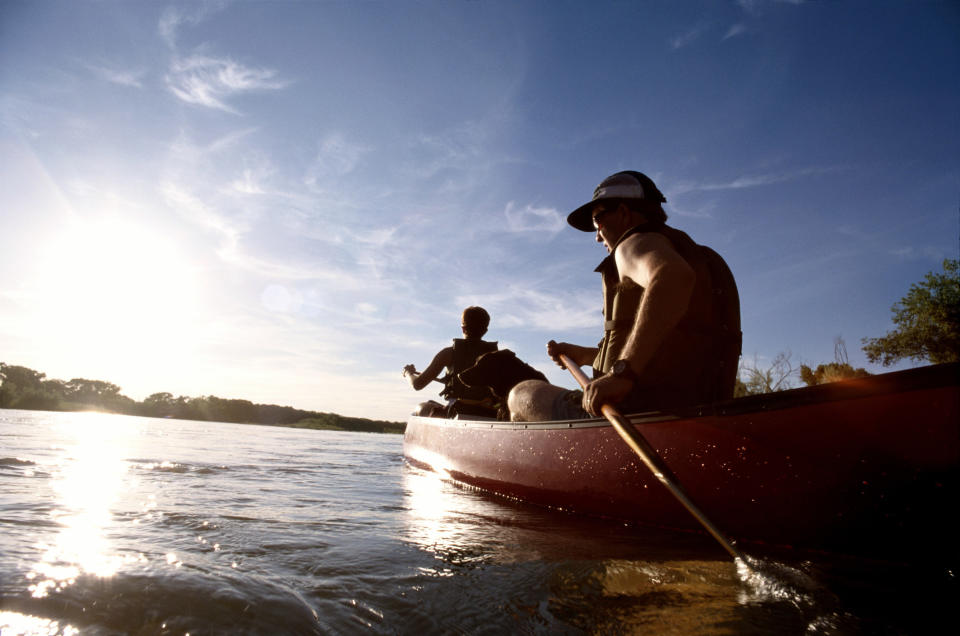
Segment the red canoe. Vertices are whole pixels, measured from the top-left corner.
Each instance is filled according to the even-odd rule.
[[[960,364],[927,367],[767,395],[750,397],[674,413],[649,413],[628,416],[634,426],[647,439],[694,502],[731,539],[885,556],[956,556],[952,516],[958,502],[958,468],[960,464]],[[534,423],[452,420],[414,416],[407,422],[403,452],[410,463],[466,485],[524,501],[582,513],[681,529],[700,530],[699,524],[650,473],[604,419]]]

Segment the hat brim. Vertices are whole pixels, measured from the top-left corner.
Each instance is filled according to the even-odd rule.
[[[585,232],[595,232],[596,230],[593,224],[592,211],[599,200],[591,200],[591,201],[579,207],[568,215],[567,220],[568,224],[578,230]]]
[[[596,206],[601,203],[611,205],[615,208],[628,200],[621,197],[605,197],[594,199],[578,208],[569,214],[566,221],[573,227],[581,231],[590,233],[597,232],[593,222],[593,212]],[[635,201],[641,201],[639,198]]]

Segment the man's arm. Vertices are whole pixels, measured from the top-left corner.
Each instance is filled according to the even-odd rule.
[[[587,347],[564,342],[558,343],[551,339],[547,344],[547,352],[557,365],[563,367],[559,357],[562,354],[566,355],[571,358],[574,362],[581,366],[592,364],[599,351],[598,347]]]
[[[673,247],[667,238],[657,233],[638,233],[627,238],[617,250],[615,256],[621,282],[630,279],[645,289],[638,312],[621,354],[622,359],[628,360],[634,373],[641,373],[657,351],[666,336],[678,323],[687,310],[696,280],[695,272]],[[591,414],[598,415],[601,404],[616,402],[627,396],[632,387],[632,381],[621,378],[604,376],[590,383],[584,392],[583,407]]]
[[[453,347],[447,347],[436,354],[432,361],[423,372],[417,372],[412,364],[408,365],[404,368],[403,374],[409,381],[412,387],[418,391],[422,389],[438,377],[441,371],[448,366],[452,366],[453,356]]]
[[[687,310],[696,280],[696,275],[693,269],[680,255],[665,236],[657,233],[641,233],[629,237],[617,251],[616,259],[621,281],[629,278],[644,288],[644,292],[636,319],[623,349],[622,357],[630,360],[633,370],[639,374],[653,357],[666,336],[679,322]]]

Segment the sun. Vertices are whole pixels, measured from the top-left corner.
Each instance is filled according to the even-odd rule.
[[[53,355],[62,359],[65,355],[78,360],[70,365],[77,368],[115,369],[118,374],[138,371],[147,367],[154,370],[179,364],[196,345],[196,325],[202,312],[199,269],[193,265],[175,242],[155,228],[118,215],[105,215],[93,218],[74,217],[49,239],[41,243],[37,256],[38,276],[34,287],[43,329],[38,343],[59,348]]]

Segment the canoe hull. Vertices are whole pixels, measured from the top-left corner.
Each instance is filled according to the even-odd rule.
[[[956,506],[958,465],[960,458],[960,391],[949,373],[945,381],[890,391],[873,380],[843,387],[841,398],[799,392],[786,407],[760,401],[734,401],[709,413],[631,415],[631,423],[649,442],[700,509],[731,538],[850,552],[883,551],[938,534],[944,512]],[[699,530],[698,524],[632,453],[609,424],[599,420],[529,424],[461,421],[414,417],[408,421],[403,451],[410,462],[462,483],[508,497],[577,512],[680,529]]]

